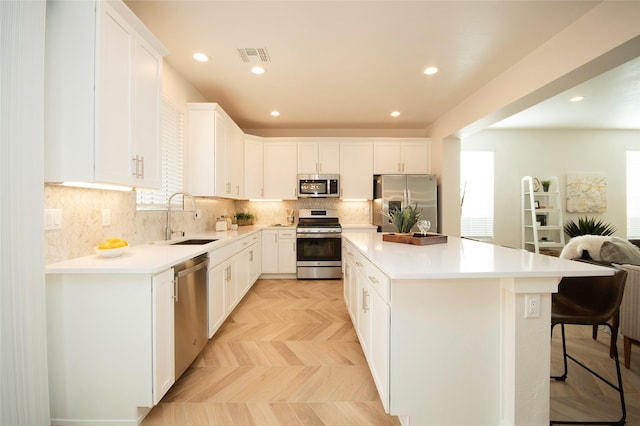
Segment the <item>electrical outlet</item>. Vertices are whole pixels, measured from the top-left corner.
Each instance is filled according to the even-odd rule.
[[[54,230],[62,228],[62,209],[44,209],[44,230]]]
[[[525,318],[540,318],[540,295],[535,294],[533,295],[525,295]]]

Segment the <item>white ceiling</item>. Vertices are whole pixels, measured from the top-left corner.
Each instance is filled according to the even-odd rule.
[[[425,129],[440,116],[598,4],[600,1],[480,1],[312,1],[124,0],[127,4],[171,52],[165,60],[190,82],[211,102],[218,102],[243,129]],[[606,116],[616,117],[607,126],[640,128],[638,113],[632,121],[624,117],[631,108],[637,113],[640,88],[637,79],[639,64],[634,60],[629,71],[614,72],[578,88],[586,98],[582,103],[568,105],[563,97],[574,93],[569,92],[500,123],[506,127],[521,126],[531,127],[552,126],[586,127],[584,121],[593,126]],[[237,48],[266,48],[270,56],[265,75],[257,76],[249,72],[252,65],[241,60]],[[197,63],[191,58],[195,51],[205,52],[212,59],[207,63]],[[423,75],[423,70],[430,65],[439,66],[440,72],[432,76]],[[273,110],[281,111],[281,117],[273,118],[269,114]],[[389,117],[392,110],[401,111],[400,118]],[[610,84],[628,86],[624,89],[611,89]]]

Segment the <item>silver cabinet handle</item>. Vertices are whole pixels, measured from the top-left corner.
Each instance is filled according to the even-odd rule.
[[[368,277],[371,282],[375,284],[378,284],[379,282],[374,276],[370,276]]]
[[[369,310],[368,301],[368,292],[364,287],[362,290],[362,304],[363,312],[365,312],[365,313]]]
[[[178,303],[178,280],[176,276],[173,280],[174,288],[174,292],[173,296],[174,302]]]

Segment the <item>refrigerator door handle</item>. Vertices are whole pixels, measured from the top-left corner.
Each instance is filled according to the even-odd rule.
[[[408,207],[411,203],[411,193],[410,189],[407,189],[406,192],[407,193],[406,197],[407,203],[406,203]]]

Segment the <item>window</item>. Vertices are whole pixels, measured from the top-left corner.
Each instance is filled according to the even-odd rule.
[[[160,133],[162,149],[161,156],[161,173],[162,185],[160,190],[137,190],[137,210],[165,210],[169,196],[173,193],[183,191],[183,131],[184,113],[178,110],[167,98],[163,98],[161,109],[161,124]],[[181,197],[176,197],[176,202],[181,202]]]
[[[472,238],[483,239],[493,239],[494,197],[494,153],[483,151],[462,151],[461,156],[460,170],[461,174],[461,235]]]
[[[640,238],[640,185],[637,183],[640,182],[640,150],[626,150],[626,180],[627,224],[627,239],[636,239]]]

